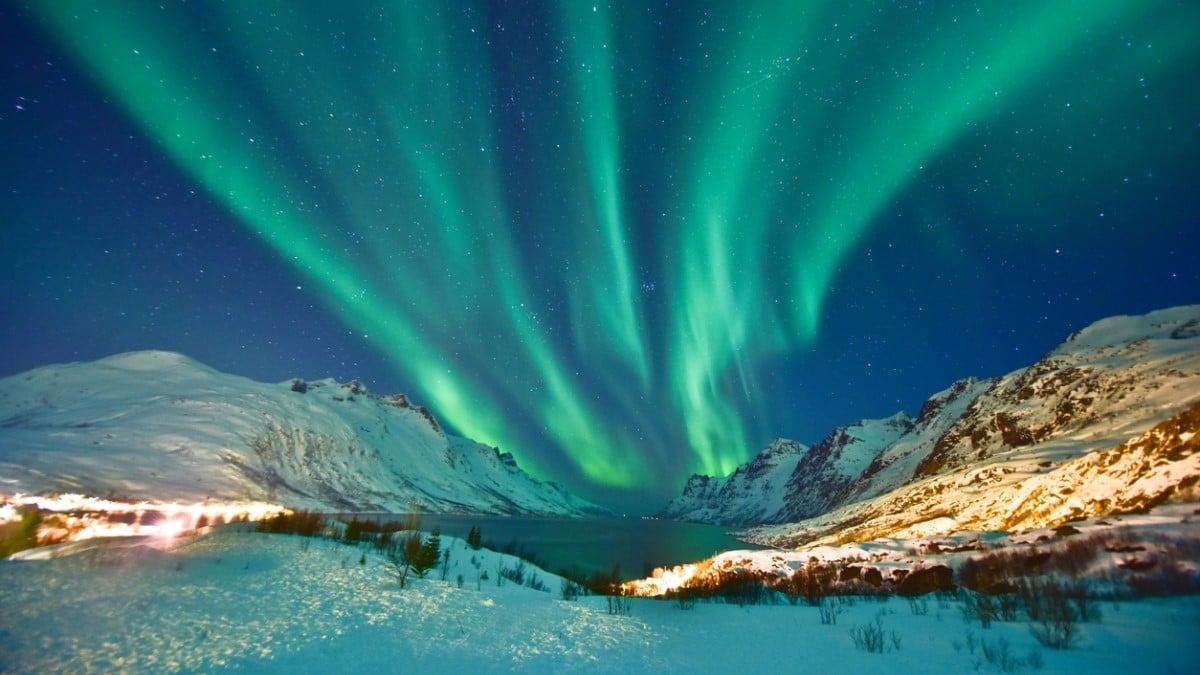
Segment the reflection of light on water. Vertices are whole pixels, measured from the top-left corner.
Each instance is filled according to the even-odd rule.
[[[19,495],[0,497],[0,521],[21,519],[21,507],[33,507],[50,514],[45,517],[38,536],[40,543],[68,542],[101,537],[140,536],[155,536],[173,538],[205,526],[242,521],[256,521],[287,510],[278,505],[256,502],[208,502],[188,504],[169,502],[162,503],[146,501],[124,502],[75,494],[48,496]]]

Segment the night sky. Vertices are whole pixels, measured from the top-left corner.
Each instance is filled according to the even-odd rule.
[[[459,433],[514,453],[523,467],[613,507],[653,509],[678,491],[690,473],[726,474],[778,435],[813,444],[837,425],[908,410],[963,376],[996,376],[1028,364],[1096,318],[1200,302],[1200,3],[1144,0],[1024,2],[397,2],[9,2],[0,3],[0,289],[0,377],[42,365],[150,348],[180,351],[220,370],[263,380],[359,378],[375,393],[406,392]]]

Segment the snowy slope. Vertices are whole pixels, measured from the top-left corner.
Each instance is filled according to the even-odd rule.
[[[989,380],[966,379],[929,398],[915,421],[901,416],[839,429],[800,458],[782,508],[767,511],[762,523],[796,523],[757,530],[750,535],[758,543],[795,544],[831,537],[889,536],[926,522],[962,528],[1029,527],[1119,508],[1136,508],[1134,494],[1162,496],[1174,488],[1159,483],[1174,480],[1177,488],[1194,479],[1189,457],[1175,457],[1170,471],[1133,470],[1114,460],[1098,467],[1096,459],[1169,419],[1177,426],[1195,424],[1188,407],[1200,400],[1200,305],[1161,310],[1144,316],[1106,318],[1073,335],[1032,366]],[[1111,494],[1130,495],[1128,499],[1079,498],[1068,508],[1030,483],[1023,498],[996,488],[1017,485],[1044,474],[1066,469],[1078,473],[1070,478]],[[743,524],[751,510],[738,501],[723,501],[719,491],[708,494],[701,508],[677,499],[665,512],[674,518]],[[1020,511],[1037,515],[1024,518],[997,515],[1017,508],[1014,499],[1025,504]]]
[[[883,420],[864,420],[850,426],[838,428],[809,452],[797,465],[790,479],[788,498],[784,507],[775,513],[775,520],[796,520],[825,512],[833,505],[842,501],[855,486],[857,480],[870,467],[883,451],[891,446],[914,426],[911,418],[906,413],[900,413]]]
[[[871,541],[880,537],[911,538],[947,534],[957,531],[1008,531],[1050,526],[1087,517],[1136,512],[1171,500],[1200,501],[1200,435],[1200,403],[1195,404],[1119,446],[1081,453],[1077,442],[1049,443],[971,468],[912,481],[878,498],[851,503],[821,515],[800,522],[755,528],[745,536],[748,541],[787,547],[805,544]]]
[[[386,561],[370,547],[352,548],[326,541],[225,529],[210,535],[163,542],[154,547],[146,540],[92,542],[95,548],[76,555],[40,561],[0,561],[0,672],[195,672],[312,673],[359,672],[480,673],[507,672],[558,673],[900,672],[913,673],[1013,672],[985,660],[977,643],[1010,649],[1015,661],[1037,656],[1042,668],[1028,667],[1018,672],[1073,673],[1182,673],[1195,671],[1195,630],[1200,614],[1194,598],[1182,597],[1104,604],[1102,622],[1081,625],[1079,644],[1069,651],[1042,648],[1024,622],[996,622],[986,631],[965,619],[958,600],[929,599],[920,614],[905,599],[842,602],[832,625],[822,621],[820,608],[803,603],[748,607],[701,603],[683,612],[676,602],[633,598],[629,615],[608,614],[605,597],[586,596],[574,601],[561,600],[561,579],[527,565],[548,590],[540,591],[512,583],[497,585],[499,568],[519,565],[515,559],[486,550],[469,551],[461,540],[443,536],[441,545],[451,553],[446,581],[435,571],[402,589]],[[871,653],[855,647],[852,630],[879,623],[888,639],[886,654]]]
[[[754,458],[726,478],[717,478],[696,474],[688,480],[680,497],[675,498],[659,515],[666,518],[687,519],[703,522],[750,524],[764,522],[786,505],[788,491],[788,483],[799,460],[810,450],[805,446],[787,439],[776,439]]]
[[[987,391],[975,400],[914,471],[916,476],[929,476],[1049,441],[1077,440],[1085,443],[1084,452],[1099,446],[1113,447],[1139,434],[1200,399],[1200,305],[1158,311],[1141,317],[1115,317],[1102,320],[1069,337],[1064,343],[1031,366],[998,379]]]
[[[967,378],[932,396],[923,404],[917,419],[906,433],[881,452],[859,478],[844,501],[851,502],[884,494],[907,481],[914,473],[918,464],[930,453],[937,443],[962,416],[970,405],[994,384],[994,380],[981,380],[974,378]]]
[[[819,443],[811,448],[787,439],[777,439],[750,461],[723,479],[695,474],[688,481],[681,496],[671,501],[658,515],[665,518],[740,525],[784,521],[821,513],[842,499],[882,450],[888,447],[913,424],[904,412],[890,418],[879,420],[864,420],[835,430]]]
[[[457,512],[579,514],[595,511],[595,507],[519,470],[510,454],[443,433],[430,411],[411,405],[404,396],[373,397],[357,381],[341,385],[331,380],[266,384],[218,372],[179,354],[151,351],[122,354],[92,362],[48,366],[0,380],[0,494],[77,493],[133,500],[186,501],[259,501],[321,510],[403,512],[418,504],[422,510]]]

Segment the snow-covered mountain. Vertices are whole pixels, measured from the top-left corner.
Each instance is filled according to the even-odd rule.
[[[660,516],[670,518],[695,520],[700,522],[743,523],[770,522],[770,518],[787,506],[788,484],[796,464],[810,451],[808,447],[791,440],[776,439],[754,458],[726,478],[718,478],[696,474],[687,481],[681,496],[672,501]]]
[[[662,511],[668,517],[731,524],[778,524],[751,531],[751,540],[783,546],[820,540],[869,540],[879,536],[917,536],[963,529],[984,530],[1042,526],[1080,517],[1132,510],[1191,493],[1200,477],[1200,453],[1193,453],[1200,424],[1200,306],[1185,306],[1134,317],[1122,316],[1102,320],[1073,335],[1033,365],[996,379],[965,379],[928,399],[915,421],[902,413],[885,420],[868,420],[837,429],[811,450],[774,465],[771,482],[739,478],[736,492],[725,488],[782,442],[778,441],[728,478],[693,477],[684,492]],[[741,495],[770,494],[759,513]],[[791,468],[785,483],[777,477]]]
[[[258,501],[319,510],[405,512],[418,505],[423,511],[579,515],[601,510],[554,484],[534,479],[517,466],[511,454],[445,433],[427,408],[412,405],[405,396],[372,397],[359,382],[340,384],[331,380],[266,384],[219,372],[174,352],[148,351],[122,354],[92,362],[46,366],[0,380],[0,494],[78,493],[124,500],[177,501]]]

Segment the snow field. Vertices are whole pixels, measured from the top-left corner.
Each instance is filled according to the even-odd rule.
[[[584,597],[572,602],[560,600],[560,578],[527,565],[545,585],[546,592],[496,580],[501,566],[516,567],[518,559],[486,550],[471,551],[462,540],[443,535],[442,548],[452,550],[446,582],[437,568],[401,589],[389,563],[368,546],[350,547],[328,540],[256,533],[225,527],[203,536],[170,541],[148,539],[99,541],[83,552],[42,561],[0,561],[0,672],[182,672],[238,670],[257,672],[403,672],[717,672],[768,669],[783,672],[841,672],[859,670],[937,673],[1000,672],[982,656],[984,642],[995,648],[1005,641],[1014,660],[1036,653],[1043,667],[1020,666],[1024,672],[1193,672],[1194,637],[1200,626],[1200,599],[1189,597],[1103,605],[1103,623],[1084,625],[1079,646],[1067,652],[1041,648],[1023,623],[967,624],[956,601],[923,598],[925,614],[916,614],[906,599],[839,601],[834,625],[822,624],[819,609],[803,605],[741,606],[700,603],[689,611],[670,601],[633,599],[631,615],[609,615],[604,597]],[[856,649],[851,630],[877,622],[886,635],[883,655]]]

